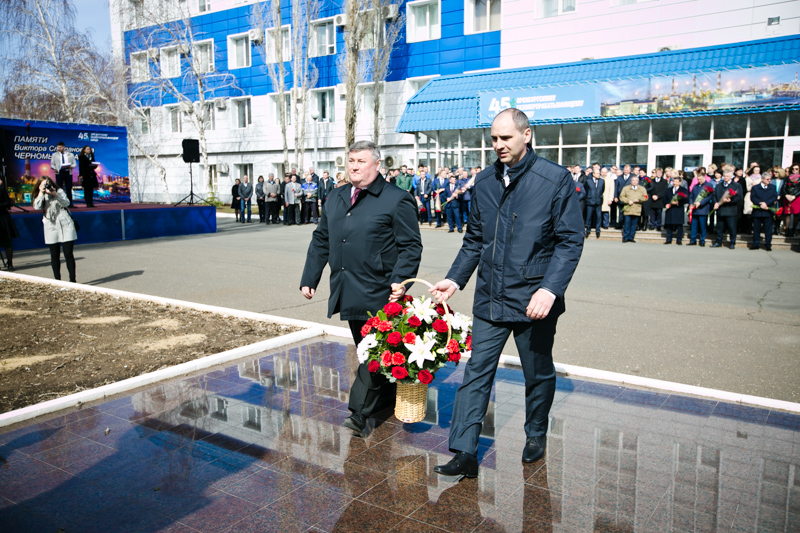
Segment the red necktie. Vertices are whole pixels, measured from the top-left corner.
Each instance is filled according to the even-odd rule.
[[[353,187],[351,198],[351,207],[355,203],[358,196],[361,191],[361,189]]]

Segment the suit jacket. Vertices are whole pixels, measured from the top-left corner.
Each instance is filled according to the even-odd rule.
[[[603,201],[603,196],[605,185],[605,181],[601,178],[597,178],[597,184],[595,185],[593,177],[588,177],[585,182],[584,185],[586,192],[586,206],[595,206],[602,205]]]
[[[623,214],[626,216],[640,216],[642,212],[642,205],[649,197],[645,188],[640,183],[635,190],[631,185],[625,186],[622,190],[619,197],[620,202],[624,207]],[[628,203],[632,201],[635,202],[631,205]]]
[[[354,205],[350,203],[352,184],[331,190],[319,223],[312,236],[300,285],[316,289],[326,264],[330,265],[331,294],[329,299],[328,318],[338,312],[342,320],[368,320],[368,312],[375,313],[386,304],[391,293],[391,285],[416,276],[421,258],[422,246],[414,201],[406,192],[387,182],[380,175],[362,192]]]
[[[753,186],[750,192],[751,199],[754,206],[757,206],[762,202],[766,203],[768,207],[776,207],[778,196],[776,188],[771,183],[765,190],[761,183]],[[756,218],[771,218],[773,215],[769,210],[765,210],[758,208],[754,208],[751,215]]]
[[[286,184],[284,192],[285,196],[285,204],[300,204],[302,200],[303,196],[303,190],[301,185],[297,182],[290,182]]]
[[[693,210],[693,216],[706,216],[710,214],[710,211],[714,201],[715,195],[713,192],[700,201],[698,206]],[[689,201],[694,205],[703,189],[707,186],[711,187],[713,189],[714,185],[706,182],[702,184],[698,183],[691,189]]]
[[[673,188],[671,185],[664,193],[664,205],[670,205],[669,209],[665,209],[664,220],[664,225],[682,225],[684,222],[685,206],[688,201],[689,192],[686,188],[682,186],[678,188],[677,192],[673,193]],[[672,201],[677,198],[677,205],[672,205]],[[680,197],[678,193],[682,193],[686,197]]]
[[[741,186],[737,182],[732,181],[726,186],[723,179],[715,186],[715,202],[720,202],[726,190],[730,189],[736,192],[736,194],[732,196],[731,201],[727,203],[720,203],[718,211],[720,217],[733,217],[738,215],[738,207],[743,201],[743,195]]]
[[[51,167],[57,175],[61,169],[62,163],[62,154],[63,156],[63,163],[69,164],[70,168],[75,168],[76,166],[75,158],[73,154],[69,152],[65,151],[63,154],[57,151],[54,151],[51,157]]]
[[[327,199],[327,198],[330,193],[335,187],[335,183],[334,179],[329,177],[328,180],[320,179],[318,184],[319,190],[319,197],[322,201],[323,205]]]
[[[624,187],[629,185],[633,174],[622,174],[615,179],[615,197],[618,199],[621,192]]]
[[[429,197],[433,190],[433,185],[431,179],[426,177],[424,180],[420,179],[417,182],[415,186],[415,196],[419,197],[420,201],[425,201],[423,195],[427,194]]]
[[[453,192],[450,191],[450,183],[448,182],[445,186],[445,190],[442,195],[443,197],[443,202],[450,200],[451,197],[454,196],[457,198],[461,195],[459,184],[453,184]]]
[[[650,187],[650,196],[658,196],[658,200],[652,200],[651,205],[652,208],[663,208],[665,205],[664,196],[667,190],[673,188],[667,180],[662,177],[657,183],[655,179],[653,179]]]
[[[96,188],[98,183],[95,167],[91,166],[94,161],[94,154],[86,154],[82,153],[78,155],[79,175],[82,179],[82,183],[85,188]]]

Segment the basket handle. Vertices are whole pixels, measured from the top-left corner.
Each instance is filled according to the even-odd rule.
[[[445,304],[442,304],[445,311],[445,318],[448,328],[448,334],[446,344],[448,344],[452,337],[451,316],[449,310],[449,306]],[[434,286],[426,280],[419,278],[410,278],[400,283],[401,286],[404,286],[410,283],[419,282],[427,286],[432,289]]]

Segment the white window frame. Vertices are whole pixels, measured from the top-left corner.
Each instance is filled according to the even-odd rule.
[[[169,105],[164,107],[166,113],[168,126],[171,133],[178,133],[182,132],[182,113],[179,105]]]
[[[406,42],[421,42],[431,40],[436,40],[441,38],[441,0],[416,0],[406,4],[407,13],[406,14],[407,25]],[[438,21],[435,27],[432,27],[429,20],[427,21],[428,33],[428,37],[423,37],[416,35],[416,8],[435,4],[438,12]]]
[[[278,93],[272,93],[270,96],[270,106],[274,125],[280,126],[280,115],[278,107],[277,108],[279,95]],[[286,124],[287,126],[291,125],[291,118],[292,114],[291,103],[291,93],[289,89],[283,93],[286,116]]]
[[[328,123],[335,122],[335,105],[336,101],[335,94],[335,87],[327,87],[329,88],[315,89],[312,93],[315,99],[314,104],[319,114],[318,122],[324,122]],[[323,110],[322,101],[323,99],[327,100],[326,107],[328,110],[327,116],[323,116]]]
[[[357,89],[360,102],[360,108],[362,112],[372,114],[374,106],[375,90],[375,86],[373,82],[368,82],[357,85]]]
[[[283,62],[287,62],[292,60],[292,40],[291,25],[283,25],[281,28],[281,35],[284,36],[282,52],[283,56]],[[277,63],[277,59],[275,56],[275,50],[274,41],[277,30],[273,28],[266,31],[265,37],[267,40],[267,56],[266,61],[269,63]]]
[[[213,100],[204,103],[204,108],[202,116],[203,123],[205,131],[214,131],[216,128],[216,108],[214,104]]]
[[[249,68],[252,64],[252,56],[251,43],[248,32],[236,34],[227,36],[228,50],[228,70],[232,70],[242,68]],[[246,64],[240,66],[237,62],[237,43],[240,39],[245,41]]]
[[[487,12],[486,14],[487,28],[480,30],[475,29],[475,22],[474,18],[475,4],[477,0],[464,0],[464,22],[465,34],[485,33],[495,31],[500,31],[502,28],[502,0],[485,0]],[[491,6],[496,2],[500,4],[500,27],[493,29],[491,27]],[[560,3],[564,0],[556,0]]]
[[[235,98],[231,98],[231,104],[234,109],[233,110],[232,117],[234,129],[244,129],[249,128],[252,124],[252,102],[250,97]],[[246,124],[241,125],[239,114],[241,105],[246,105],[246,113],[244,119]]]
[[[177,45],[170,46],[161,48],[159,52],[160,70],[160,77],[165,78],[175,78],[181,76],[181,54]],[[171,58],[174,58],[174,64],[171,64]],[[173,73],[173,67],[177,71]]]
[[[214,42],[212,38],[194,43],[192,47],[192,60],[198,73],[204,73],[213,72],[215,68],[215,63]],[[199,52],[199,49],[208,47],[208,64],[204,66],[202,62],[202,53]]]
[[[139,132],[143,135],[149,135],[152,129],[152,117],[151,108],[146,107],[138,110],[138,119],[137,123]]]
[[[145,82],[151,80],[148,55],[147,50],[139,52],[133,52],[130,54],[131,74],[131,81],[135,83]]]
[[[577,0],[555,0],[557,3],[557,13],[550,15],[545,14],[544,2],[549,0],[538,0],[540,13],[540,18],[551,18],[564,15],[575,13],[577,10]],[[564,11],[564,6],[565,2],[570,2],[572,5],[572,9],[568,11]]]
[[[198,10],[199,13],[203,13],[210,12],[211,8],[211,0],[197,0]]]
[[[378,44],[386,40],[386,19],[382,17],[378,20],[378,24],[382,26],[382,31],[379,31],[380,26],[376,27],[374,25],[376,21],[375,12],[375,8],[359,12],[359,16],[369,17],[368,19],[371,25],[369,29],[372,31],[365,31],[361,46],[362,50],[369,50],[377,48]]]
[[[337,47],[336,44],[336,28],[333,17],[328,17],[330,18],[319,19],[312,22],[311,27],[312,29],[310,37],[311,44],[309,57],[323,57],[336,54]],[[323,25],[330,29],[330,34],[333,38],[332,51],[330,50],[331,44],[326,42],[325,46],[326,50],[326,54],[318,54],[319,43],[317,41],[317,27]]]

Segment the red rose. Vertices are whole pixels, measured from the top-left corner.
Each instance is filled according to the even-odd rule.
[[[403,298],[404,303],[405,302],[409,302],[413,301],[413,297],[409,295],[405,295]]]
[[[366,324],[361,328],[361,336],[364,337],[368,335],[372,329],[370,325]]]
[[[731,188],[728,192],[729,192],[730,196],[735,196],[737,193],[737,191]]]
[[[461,356],[460,352],[452,352],[448,354],[448,360],[451,362],[456,362],[460,361]]]
[[[452,339],[448,342],[447,347],[447,351],[451,353],[460,351],[460,348],[458,342],[454,339]]]
[[[704,185],[704,190],[709,194],[713,192],[713,188],[707,185],[705,187]]]
[[[644,200],[647,200],[648,199],[648,195],[646,193],[644,196]]]
[[[432,382],[434,378],[433,374],[432,374],[427,370],[424,369],[419,372],[417,376],[421,384],[428,384]]]
[[[371,318],[367,320],[366,324],[370,326],[371,327],[376,327],[381,321],[380,317],[375,316],[377,317],[371,317]]]
[[[410,326],[414,327],[418,327],[421,325],[421,321],[418,317],[414,316],[410,316],[407,322]]]
[[[383,332],[389,331],[391,330],[393,326],[391,322],[387,321],[381,321],[377,326],[378,331]]]
[[[471,335],[469,335],[466,340],[465,343],[466,349],[470,351],[471,351],[471,347],[472,339]]]
[[[416,335],[412,332],[408,332],[402,339],[403,342],[409,344],[414,344],[416,341]]]
[[[441,316],[445,314],[445,305],[447,304],[438,304],[435,308],[436,312]]]
[[[402,341],[402,337],[400,333],[396,331],[394,331],[388,335],[387,340],[386,338],[387,343],[393,346],[397,345]]]
[[[392,355],[390,351],[386,349],[381,356],[382,362],[383,362],[383,366],[387,366],[387,367],[392,365]]]
[[[383,309],[387,316],[391,317],[398,315],[403,311],[403,307],[399,303],[395,302],[390,302],[385,305]]]
[[[433,322],[432,326],[434,330],[440,333],[445,333],[447,332],[449,328],[447,322],[443,320],[439,319],[438,319]]]
[[[392,356],[391,360],[393,365],[400,365],[405,364],[406,360],[405,356],[401,353],[399,352],[395,352]]]
[[[403,379],[407,377],[408,376],[408,372],[407,371],[404,367],[400,366],[396,366],[392,368],[392,375],[397,379]]]
[[[373,373],[378,371],[379,367],[380,369],[380,364],[375,360],[371,360],[368,365],[368,367],[369,371]]]

